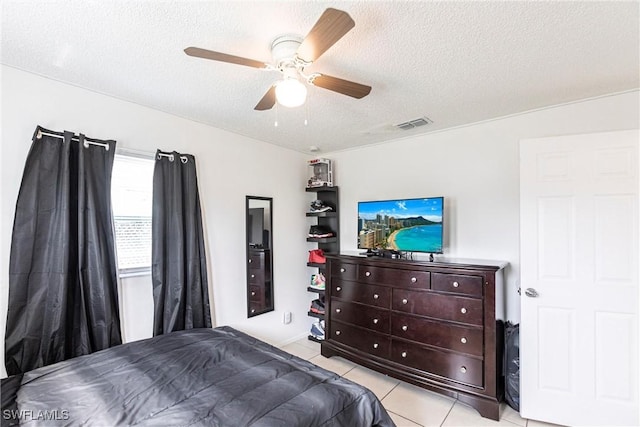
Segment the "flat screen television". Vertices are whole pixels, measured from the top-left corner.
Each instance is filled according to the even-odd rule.
[[[443,253],[443,219],[444,197],[430,197],[377,201],[366,201],[358,203],[358,249],[390,249],[407,252]]]

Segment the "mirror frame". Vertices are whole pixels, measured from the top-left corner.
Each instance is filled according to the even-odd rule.
[[[246,287],[247,317],[249,318],[269,312],[274,311],[273,251],[273,198],[269,197],[253,196],[246,195],[246,201],[245,212],[246,216],[245,233],[246,259],[245,257],[246,269]],[[262,244],[263,248],[257,248],[250,245],[251,241],[250,232],[252,228],[253,220],[250,210],[259,208],[251,205],[251,201],[260,201],[267,202],[268,206],[259,206],[268,210],[268,216],[263,214],[262,222],[263,234],[265,229],[269,231],[267,245]],[[252,301],[251,294],[251,287],[263,287],[263,292],[258,301]],[[251,276],[258,275],[258,280]],[[264,274],[262,280],[261,277],[260,273]]]

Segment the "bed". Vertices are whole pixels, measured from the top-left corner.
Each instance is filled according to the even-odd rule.
[[[380,402],[370,390],[230,327],[220,327],[213,329],[196,329],[175,332],[141,341],[137,341],[61,362],[2,380],[2,425],[74,425],[117,426],[124,425],[157,426],[394,426]]]

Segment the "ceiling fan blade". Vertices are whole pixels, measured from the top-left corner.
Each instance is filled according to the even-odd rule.
[[[316,60],[327,50],[355,26],[355,22],[346,12],[328,7],[322,15],[297,49],[297,57],[307,62],[312,62]]]
[[[271,109],[275,105],[276,101],[275,92],[275,85],[273,85],[265,94],[263,97],[254,108],[255,110],[262,111]]]
[[[359,99],[368,95],[371,91],[371,87],[350,81],[326,75],[320,74],[311,79],[311,83],[316,86]]]
[[[187,55],[195,57],[230,63],[252,67],[257,68],[264,68],[268,65],[263,62],[227,54],[194,47],[187,47],[184,51]]]

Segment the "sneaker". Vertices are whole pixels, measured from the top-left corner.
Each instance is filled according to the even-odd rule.
[[[316,213],[320,212],[324,212],[331,211],[332,207],[327,205],[321,200],[314,200],[310,205],[310,212]]]
[[[322,249],[315,249],[309,251],[309,262],[312,263],[318,264],[322,264],[326,263],[326,258]]]
[[[321,238],[331,237],[335,235],[334,234],[331,230],[324,226],[320,225],[312,225],[309,230],[308,237]]]
[[[319,340],[324,340],[324,321],[318,321],[320,322],[315,322],[311,327],[311,328],[310,332],[312,336]]]
[[[325,290],[326,280],[326,279],[323,273],[320,273],[316,274],[312,274],[311,276],[310,287],[314,289],[321,290]]]
[[[319,299],[316,299],[312,301],[310,309],[311,312],[324,315],[325,313],[325,307],[323,302]]]

